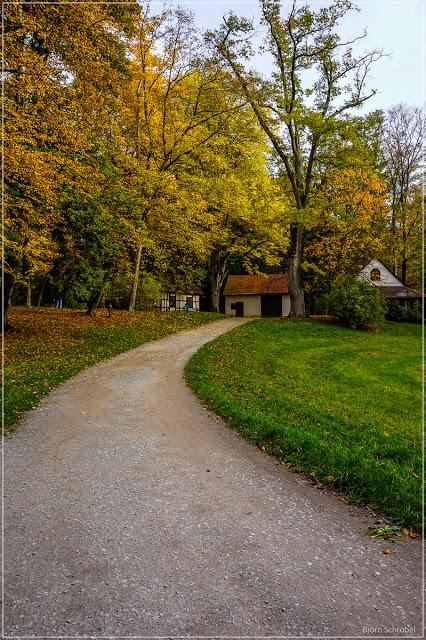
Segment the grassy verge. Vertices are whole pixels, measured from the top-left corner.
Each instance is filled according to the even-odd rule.
[[[92,319],[80,311],[43,309],[16,309],[10,311],[10,320],[14,329],[7,334],[5,341],[5,400],[4,409],[6,429],[11,429],[24,412],[35,406],[40,398],[51,389],[72,376],[85,367],[147,342],[181,330],[195,327],[224,316],[220,314],[179,312],[170,313],[113,311],[111,319],[106,311],[98,310]]]
[[[189,384],[208,406],[225,418],[231,426],[266,450],[322,483],[330,485],[345,493],[350,500],[365,502],[384,514],[407,526],[418,529],[421,521],[421,340],[420,326],[388,322],[383,333],[377,334],[358,332],[314,321],[260,320],[243,326],[203,347],[188,364],[186,373]]]

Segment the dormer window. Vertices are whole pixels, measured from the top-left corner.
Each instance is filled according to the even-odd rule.
[[[370,273],[370,279],[373,281],[380,281],[381,279],[381,274],[379,269],[377,268],[373,268]]]

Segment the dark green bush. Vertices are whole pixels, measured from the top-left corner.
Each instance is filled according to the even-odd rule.
[[[408,313],[408,321],[414,323],[418,323],[419,325],[422,321],[422,305],[420,300],[416,300],[410,308],[409,306]]]
[[[389,299],[387,302],[387,308],[386,319],[391,321],[402,322],[409,322],[409,313],[401,303],[397,300],[393,299]]]
[[[387,309],[386,301],[380,293],[378,288],[368,283],[353,276],[350,276],[342,283],[334,288],[329,297],[329,304],[330,312],[342,325],[355,329],[361,329],[371,331],[376,331],[381,328],[384,322]]]
[[[310,313],[316,315],[328,315],[329,311],[329,296],[328,292],[323,294],[312,299]]]

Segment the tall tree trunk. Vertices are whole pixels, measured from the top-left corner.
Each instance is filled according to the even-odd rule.
[[[39,307],[41,306],[44,293],[48,278],[46,275],[43,280],[38,298],[37,303],[37,307]]]
[[[27,307],[31,307],[32,306],[31,293],[31,280],[29,277],[27,282],[26,299],[26,305]]]
[[[211,311],[215,312],[219,312],[220,298],[220,293],[223,281],[219,272],[213,272],[211,275]]]
[[[217,258],[212,261],[210,280],[211,280],[211,311],[215,312],[219,312],[220,308],[220,295],[226,278],[228,274],[228,270],[225,263],[221,265],[219,260]]]
[[[11,300],[15,282],[15,278],[14,275],[6,271],[4,271],[2,279],[2,290],[4,310],[3,313],[3,327],[5,331],[11,328],[11,326],[8,320],[8,312],[10,308],[11,304]]]
[[[301,282],[301,266],[303,246],[303,242],[304,228],[302,224],[292,223],[290,231],[290,245],[289,258],[288,281],[289,292],[291,305],[290,310],[289,317],[296,318],[305,318],[305,310],[304,293]]]
[[[138,249],[136,260],[132,291],[128,311],[134,311],[135,307],[139,283],[139,279],[142,251],[143,246],[140,242]]]
[[[139,279],[142,251],[142,241],[138,247],[136,259],[135,270],[131,295],[128,308],[129,312],[133,312],[135,308],[139,283]],[[140,97],[143,84],[143,77],[139,81],[136,92],[136,159],[139,160],[140,152]]]
[[[105,274],[102,282],[101,287],[95,300],[94,306],[95,310],[99,306],[101,301],[104,297],[104,291],[106,280],[109,274]]]
[[[92,317],[94,313],[95,308],[96,298],[92,296],[89,300],[87,306],[86,315],[90,316]]]

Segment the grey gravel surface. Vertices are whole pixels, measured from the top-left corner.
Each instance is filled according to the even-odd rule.
[[[5,442],[5,636],[197,636],[291,636],[386,636],[421,637],[421,543],[407,538],[395,545],[370,540],[364,532],[376,519],[364,509],[348,506],[335,495],[319,490],[235,434],[223,422],[202,407],[183,382],[184,363],[203,344],[241,323],[230,318],[153,342],[88,369],[49,395]],[[384,546],[391,547],[390,555],[383,554]]]

